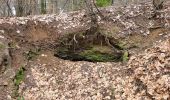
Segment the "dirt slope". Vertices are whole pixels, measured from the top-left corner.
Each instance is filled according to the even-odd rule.
[[[15,18],[0,18],[0,52],[0,77],[0,100],[16,100],[14,99],[37,100],[111,100],[115,99],[118,100],[170,100],[170,68],[169,55],[170,45],[169,41],[170,31],[170,4],[166,3],[163,9],[157,12],[159,13],[155,18],[151,18],[153,14],[153,8],[150,2],[146,4],[132,5],[125,7],[116,8],[112,7],[102,8],[101,11],[107,20],[103,20],[98,16],[99,31],[107,36],[111,37],[120,42],[119,46],[123,47],[129,54],[129,61],[125,62],[95,62],[97,63],[82,61],[73,61],[65,60],[55,57],[54,54],[56,49],[59,45],[58,39],[66,34],[87,32],[90,27],[90,18],[85,11],[81,11],[68,13],[64,13],[58,16],[54,15],[31,16]]]
[[[130,59],[127,65],[124,65],[120,63],[102,63],[78,62],[73,62],[56,58],[48,52],[42,53],[34,62],[30,62],[30,68],[28,68],[26,72],[25,81],[20,85],[20,89],[19,91],[26,100],[66,100],[64,99],[73,100],[114,100],[112,99],[121,100],[154,100],[152,99],[161,100],[159,99],[168,100],[170,97],[170,89],[169,91],[170,83],[170,78],[169,74],[170,68],[170,60],[169,62],[170,56],[170,44],[169,40],[159,43],[152,47],[139,54],[133,55]]]

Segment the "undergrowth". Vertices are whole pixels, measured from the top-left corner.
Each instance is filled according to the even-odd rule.
[[[111,0],[96,0],[96,5],[99,7],[105,7],[111,4]]]
[[[32,59],[36,58],[37,55],[39,55],[40,49],[33,49],[29,50],[29,51],[24,53],[25,56],[27,60],[34,60]]]
[[[19,86],[23,81],[25,76],[25,72],[24,74],[25,70],[25,68],[23,67],[21,67],[17,72],[14,78],[14,97],[18,99],[16,100],[23,100],[25,99],[21,96],[20,96],[18,92]]]
[[[5,44],[4,46],[1,42],[0,44],[0,50],[5,48]]]

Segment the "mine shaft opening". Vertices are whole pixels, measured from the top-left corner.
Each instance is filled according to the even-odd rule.
[[[90,34],[85,31],[86,32],[82,32],[67,34],[59,38],[59,44],[55,51],[54,56],[65,60],[78,61],[98,62],[119,62],[123,61],[125,56],[128,56],[127,52],[121,47],[117,44],[119,44],[117,40],[113,37],[108,37],[108,36],[103,34],[100,32],[96,32],[92,34]]]

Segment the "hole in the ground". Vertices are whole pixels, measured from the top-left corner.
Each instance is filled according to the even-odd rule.
[[[81,33],[76,33],[68,34],[62,37],[59,42],[60,44],[56,50],[54,56],[61,58],[65,60],[77,61],[81,61],[98,62],[114,62],[123,61],[125,57],[124,56],[128,56],[126,51],[126,55],[124,55],[125,53],[125,52],[122,47],[121,48],[118,44],[118,41],[112,37],[108,37],[99,32],[97,32],[94,34],[88,34],[85,32],[79,32]]]

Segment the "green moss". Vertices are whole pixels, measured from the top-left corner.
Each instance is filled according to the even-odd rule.
[[[129,59],[129,55],[128,51],[125,51],[122,57],[122,61],[125,62],[127,62]]]
[[[105,7],[111,4],[111,0],[96,0],[96,5],[99,7]]]
[[[86,34],[82,32],[83,33],[71,34],[67,34],[64,36],[59,40],[60,44],[56,50],[55,54],[53,55],[55,56],[65,60],[78,61],[83,61],[100,62],[113,62],[122,61],[122,57],[123,53],[122,53],[124,49],[122,49],[124,45],[123,43],[119,43],[119,41],[113,37],[113,38],[109,36],[108,38],[108,34],[105,34],[100,32],[93,35]],[[108,41],[111,43],[109,46]],[[107,37],[108,40],[106,40]],[[113,46],[110,46],[111,45]]]
[[[135,43],[129,40],[122,40],[118,42],[118,46],[123,50],[126,50],[129,49],[127,50],[135,48],[139,48],[138,43]]]
[[[17,100],[25,100],[23,96],[19,97],[18,96]]]
[[[17,44],[15,42],[11,42],[9,45],[10,48],[16,49],[17,48]]]
[[[22,67],[21,67],[18,72],[17,72],[14,80],[14,84],[17,86],[19,86],[19,84],[23,81],[24,77],[24,70],[26,70]]]
[[[75,61],[80,61],[85,60],[83,61],[99,62],[105,62],[120,61],[122,56],[123,55],[118,55],[113,52],[112,48],[111,48],[107,46],[102,46],[94,45],[94,46],[85,50],[76,51],[76,52],[71,51],[67,48],[60,48],[55,55],[57,57],[59,57],[63,59]]]
[[[18,92],[19,88],[19,86],[24,79],[25,73],[24,74],[25,68],[23,67],[21,67],[17,72],[15,76],[13,82],[14,82],[14,86],[13,95],[12,93],[13,98],[16,98],[18,100],[24,100],[24,98],[20,96]]]
[[[123,50],[124,49],[126,49],[126,43],[122,41],[119,41],[117,45],[119,46],[119,48]]]
[[[85,58],[85,60],[96,62],[100,62],[113,61],[114,59],[114,57],[108,54],[104,54],[99,52],[89,51],[91,50],[83,52],[81,54],[79,54]]]
[[[85,50],[79,54],[85,59],[85,60],[95,62],[104,62],[115,61],[119,58],[116,56],[115,57],[113,53],[112,55],[113,51],[112,52],[111,48],[98,46],[97,46],[95,46],[89,50]]]
[[[85,36],[83,32],[79,32],[81,33],[78,33],[79,38],[80,37],[84,37]]]
[[[121,29],[121,28],[117,26],[113,26],[111,30],[111,31],[115,33],[120,31]]]
[[[107,46],[93,45],[91,49],[89,50],[94,51],[99,51],[101,53],[105,53],[112,54],[113,51],[112,48],[111,48]]]
[[[5,48],[5,44],[4,46],[1,42],[0,45],[0,49],[4,49]]]

